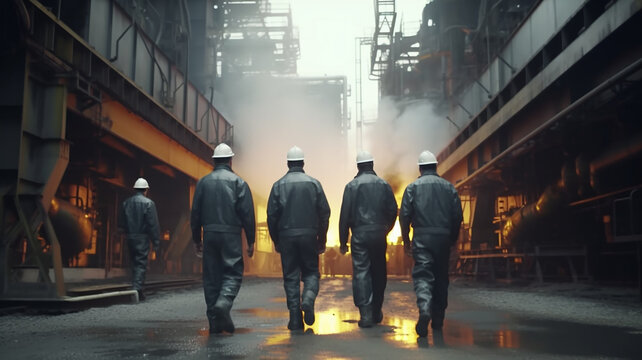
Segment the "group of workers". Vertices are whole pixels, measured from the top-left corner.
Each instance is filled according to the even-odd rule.
[[[210,333],[235,332],[230,312],[241,285],[243,272],[242,230],[246,236],[248,257],[253,257],[255,237],[254,205],[249,185],[231,170],[231,159],[235,155],[227,144],[218,144],[213,153],[214,170],[198,181],[192,202],[191,225],[193,239],[197,253],[203,253],[203,283]],[[267,204],[267,222],[270,236],[281,258],[284,286],[289,314],[288,330],[299,330],[315,322],[314,306],[319,290],[319,254],[325,253],[330,209],[320,181],[304,173],[304,152],[296,145],[287,152],[288,172],[273,184]],[[412,276],[419,314],[415,330],[420,337],[427,336],[429,323],[434,330],[442,330],[447,303],[449,249],[456,242],[462,218],[460,199],[453,185],[439,176],[436,171],[437,160],[430,151],[420,153],[418,162],[420,177],[405,188],[399,213],[399,217],[405,253],[414,259]],[[345,186],[339,219],[340,252],[345,255],[350,241],[353,267],[353,299],[360,312],[359,327],[370,327],[383,321],[382,309],[387,278],[386,267],[386,237],[394,225],[399,209],[390,185],[375,173],[373,156],[363,150],[357,157],[358,174]],[[149,186],[143,178],[137,180],[134,188],[139,192],[124,202],[118,225],[125,231],[133,263],[133,286],[141,295],[150,241],[157,248],[160,234],[154,202],[145,196]],[[413,240],[409,238],[409,226],[413,226]]]

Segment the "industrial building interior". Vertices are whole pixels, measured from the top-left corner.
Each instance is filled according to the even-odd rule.
[[[191,249],[190,204],[197,179],[211,171],[212,148],[223,142],[235,147],[234,117],[246,102],[256,79],[285,83],[329,109],[339,141],[344,144],[337,156],[349,154],[346,136],[365,127],[357,109],[351,119],[348,102],[360,103],[360,76],[352,100],[346,74],[315,78],[297,77],[299,38],[290,7],[265,0],[9,0],[0,4],[1,71],[3,80],[0,86],[0,161],[2,298],[67,296],[66,282],[126,277],[127,260],[123,236],[118,231],[117,212],[136,178],[143,175],[151,183],[150,196],[156,203],[162,228],[161,251],[151,255],[150,274],[200,275],[200,262]],[[438,173],[455,185],[462,199],[464,222],[450,265],[454,275],[496,280],[579,281],[642,287],[642,121],[642,2],[628,0],[431,0],[415,10],[422,23],[416,33],[401,32],[394,0],[374,0],[373,36],[356,42],[370,46],[370,59],[361,59],[378,83],[380,97],[391,99],[402,109],[418,101],[432,104],[441,121],[458,129],[438,155]],[[280,265],[263,221],[258,224],[256,257],[246,260],[248,273],[277,272]],[[388,240],[389,274],[407,274],[408,265],[397,237]],[[348,263],[332,272],[350,274]],[[265,205],[256,203],[257,213],[265,211]]]

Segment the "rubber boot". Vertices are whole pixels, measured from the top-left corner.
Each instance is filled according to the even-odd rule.
[[[214,318],[210,319],[208,319],[209,321],[209,333],[212,334],[218,334],[222,333],[222,328],[221,330],[220,326]]]
[[[420,314],[420,315],[415,327],[417,335],[420,337],[426,337],[428,332],[428,325],[430,321],[430,315],[424,313]]]
[[[301,308],[304,314],[304,320],[306,325],[310,326],[314,324],[315,320],[314,304],[313,303],[308,301],[309,302],[303,302],[301,306]]]
[[[431,328],[434,330],[442,330],[443,326],[443,319],[437,319],[433,318],[431,322]]]
[[[219,329],[226,332],[230,333],[234,333],[235,327],[232,320],[230,315],[230,311],[232,306],[232,302],[225,298],[219,297],[214,307],[215,320],[215,329]]]
[[[372,306],[367,305],[359,307],[360,316],[360,320],[358,322],[358,326],[364,328],[368,328],[373,326]]]
[[[288,327],[289,330],[301,330],[304,328],[301,310],[297,309],[298,310],[290,310],[290,319],[287,327]]]
[[[375,324],[379,324],[382,322],[383,318],[383,313],[381,309],[382,308],[378,308],[373,310],[373,320]]]

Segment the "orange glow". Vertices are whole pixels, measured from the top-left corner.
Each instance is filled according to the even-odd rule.
[[[400,343],[410,348],[417,347],[417,335],[415,329],[415,324],[416,320],[404,318],[394,317],[384,317],[384,324],[393,327],[393,333],[389,335],[388,339],[395,342]]]
[[[388,244],[402,244],[401,235],[402,237],[400,225],[398,217],[397,216],[393,229],[388,233],[387,240]],[[394,195],[397,202],[397,205],[400,209],[401,203],[405,189],[406,185],[402,186],[399,186],[396,191]],[[409,235],[412,239],[412,228],[411,226]]]
[[[355,315],[356,317],[355,310],[348,311],[340,310],[337,308],[336,308],[325,311],[316,313],[316,321],[311,327],[314,331],[314,333],[320,335],[335,334],[352,331],[357,327]]]
[[[287,344],[290,340],[291,336],[289,331],[287,332],[280,332],[274,335],[267,337],[265,343],[267,345],[278,345]]]
[[[448,323],[448,319],[444,324],[444,329],[448,329],[447,336],[449,345],[467,346],[474,345],[475,341],[474,333],[472,328],[456,322],[454,321]],[[453,325],[448,326],[449,323]]]
[[[507,330],[500,330],[497,334],[497,343],[500,348],[517,348],[519,345],[519,334],[513,331]]]

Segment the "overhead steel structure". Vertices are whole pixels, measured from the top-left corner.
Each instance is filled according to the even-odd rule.
[[[481,259],[486,273],[502,272],[510,276],[511,270],[519,269],[540,279],[563,275],[577,280],[582,274],[592,278],[631,281],[642,279],[640,242],[642,238],[641,162],[642,157],[642,70],[642,2],[631,0],[433,0],[423,8],[421,29],[417,35],[421,48],[416,65],[409,72],[390,69],[381,86],[384,94],[402,99],[408,96],[432,101],[445,121],[452,121],[460,129],[438,156],[440,174],[453,182],[469,205],[459,244],[460,253],[469,259]],[[393,64],[400,64],[401,58],[393,58]]]
[[[275,7],[268,0],[226,0],[219,1],[220,5],[216,11],[222,12],[223,26],[220,42],[218,61],[218,72],[220,77],[225,78],[231,76],[243,76],[259,74],[278,75],[288,74],[293,76],[297,71],[297,61],[299,54],[299,39],[292,22],[292,14],[290,8],[285,6]]]
[[[391,51],[393,42],[393,37],[396,21],[395,0],[375,0],[375,32],[373,36],[371,51],[371,75],[376,78],[380,78],[393,64],[393,59]]]
[[[0,70],[3,80],[0,86],[0,154],[0,181],[2,236],[0,251],[0,297],[49,296],[64,297],[66,293],[64,277],[72,280],[84,277],[110,277],[124,273],[126,253],[123,238],[118,232],[116,220],[119,204],[130,194],[133,181],[143,175],[151,184],[150,195],[157,205],[163,230],[162,253],[152,259],[152,270],[174,273],[199,271],[198,264],[185,249],[190,239],[188,221],[191,194],[197,179],[210,171],[213,146],[221,142],[233,143],[233,128],[211,103],[211,94],[205,95],[186,77],[189,62],[183,42],[189,42],[189,10],[186,1],[132,1],[94,0],[81,2],[60,0],[11,0],[0,4],[1,39]]]

